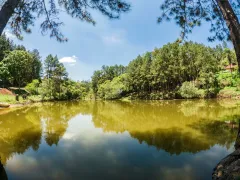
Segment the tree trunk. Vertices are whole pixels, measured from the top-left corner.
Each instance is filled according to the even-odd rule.
[[[13,15],[14,11],[14,10],[17,6],[20,1],[21,0],[7,0],[2,7],[0,11],[0,35],[2,35],[3,31],[12,15]]]
[[[233,43],[236,54],[238,65],[239,68],[238,69],[240,73],[240,26],[238,18],[233,10],[229,1],[230,0],[217,0],[218,5],[226,22],[227,25],[230,32],[230,36]]]

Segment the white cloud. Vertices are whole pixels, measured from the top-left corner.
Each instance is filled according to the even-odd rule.
[[[89,80],[91,77],[94,71],[95,70],[100,68],[102,66],[98,67],[97,65],[97,67],[93,64],[79,60],[79,58],[77,56],[73,55],[74,56],[64,57],[60,59],[59,58],[59,62],[64,63],[64,64],[66,68],[68,73],[69,73],[69,77],[74,80]]]
[[[59,60],[59,62],[69,64],[70,66],[74,66],[76,63],[78,59],[79,58],[74,55],[70,57],[64,57]]]

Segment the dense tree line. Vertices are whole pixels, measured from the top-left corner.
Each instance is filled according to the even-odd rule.
[[[90,89],[90,83],[86,81],[80,82],[75,82],[68,78],[68,74],[63,64],[59,62],[58,56],[48,55],[43,62],[38,50],[28,51],[24,46],[20,45],[16,45],[11,41],[4,35],[0,37],[0,88],[5,87],[7,88],[12,87],[23,88],[26,86],[26,90],[29,95],[41,96],[41,99],[46,99],[50,100],[54,99],[63,100],[84,98],[89,95]]]
[[[27,1],[23,0],[5,0],[0,3],[0,35],[2,35],[3,31],[9,21],[12,32],[20,39],[22,39],[22,31],[29,33],[31,33],[31,26],[33,26],[38,18],[42,21],[40,27],[42,34],[50,33],[50,37],[55,37],[59,42],[67,41],[60,29],[60,28],[64,23],[59,13],[66,13],[72,17],[95,25],[95,21],[91,14],[92,10],[96,10],[107,16],[111,19],[115,19],[119,18],[121,14],[127,12],[131,9],[131,5],[129,1],[115,0],[91,0],[69,1],[64,0],[58,1],[53,0],[49,1],[45,1],[31,0]],[[219,40],[231,40],[235,50],[238,65],[240,65],[240,31],[239,14],[240,0],[213,0],[209,1],[203,0],[164,0],[160,5],[161,15],[157,18],[159,23],[165,20],[170,21],[172,18],[181,29],[181,38],[184,39],[187,34],[191,33],[194,28],[200,26],[204,21],[210,24],[210,31],[213,35],[208,38],[210,41]]]
[[[208,98],[220,95],[221,97],[236,96],[240,97],[240,79],[235,64],[237,64],[237,59],[234,51],[226,47],[224,43],[213,48],[200,44],[191,42],[179,43],[178,41],[165,45],[160,48],[156,48],[151,52],[140,55],[130,62],[126,67],[122,65],[108,66],[102,66],[102,69],[94,72],[91,81],[75,82],[68,78],[68,74],[64,65],[60,63],[57,56],[49,55],[43,62],[38,50],[28,51],[24,46],[16,45],[4,35],[0,37],[0,87],[26,87],[27,92],[31,95],[41,96],[41,99],[56,99],[61,100],[94,98],[107,99],[119,99],[125,97],[132,99],[162,99],[185,98]],[[227,65],[231,68],[226,70]]]
[[[24,87],[25,85],[35,79],[40,79],[41,74],[42,70],[41,58],[39,53],[36,49],[32,51],[27,51],[25,47],[24,46],[16,45],[11,41],[4,35],[0,37],[0,81],[1,87],[8,86]]]
[[[124,66],[120,65],[111,66],[107,66],[103,65],[101,70],[99,70],[95,71],[92,77],[92,84],[93,92],[96,94],[98,92],[99,84],[101,84],[108,80],[108,81],[112,81],[115,77],[119,76],[124,73],[125,73],[126,69]]]
[[[130,62],[128,66],[118,76],[117,74],[113,75],[104,69],[99,71],[95,71],[92,77],[92,83],[94,90],[95,96],[106,99],[117,99],[123,97],[127,97],[147,99],[170,99],[174,98],[213,97],[217,94],[221,87],[220,86],[222,80],[219,76],[219,72],[223,72],[226,74],[230,74],[225,69],[226,66],[230,64],[236,64],[236,57],[233,51],[223,46],[217,46],[214,48],[208,47],[201,44],[190,42],[186,42],[182,44],[176,42],[165,45],[161,48],[155,48],[152,52],[148,52],[141,56],[139,55],[137,58]],[[112,68],[113,69],[120,66],[111,66],[106,69]],[[187,96],[189,92],[191,96]]]

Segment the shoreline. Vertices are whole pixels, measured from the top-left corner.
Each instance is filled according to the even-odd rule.
[[[178,100],[186,101],[203,100],[240,100],[240,97],[217,97],[215,98],[203,98],[185,99],[163,99],[159,100],[143,99],[136,99],[130,100],[132,99],[128,99],[122,98],[124,99],[107,100],[102,99],[90,100],[73,100],[69,101],[67,100],[63,101],[53,100],[30,101],[19,103],[14,103],[0,102],[1,103],[7,104],[11,106],[7,107],[0,107],[0,111],[9,109],[25,107],[26,106],[40,103],[55,102],[64,102],[81,101],[115,101],[129,102],[140,101],[174,101],[180,101]]]

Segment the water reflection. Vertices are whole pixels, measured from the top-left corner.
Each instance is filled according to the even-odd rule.
[[[170,179],[210,179],[212,169],[218,161],[232,151],[233,144],[238,131],[237,124],[233,122],[239,119],[240,107],[236,102],[230,101],[157,101],[153,102],[135,102],[131,103],[121,102],[102,102],[44,103],[18,109],[12,112],[0,112],[0,152],[1,162],[6,168],[10,179],[33,179],[37,177],[44,179],[74,179],[78,178],[89,179]]]
[[[236,179],[240,179],[240,122],[240,118],[239,117],[238,130],[238,131],[234,147],[235,147],[235,151],[224,158],[220,161],[214,169],[212,179],[217,180],[224,180],[228,179],[231,180]],[[236,122],[231,122],[233,129],[235,126]]]
[[[1,133],[0,142],[0,146],[1,148],[0,153],[0,157],[3,164],[6,164],[7,159],[11,158],[14,153],[22,154],[31,147],[35,151],[39,150],[39,146],[41,143],[42,137],[44,137],[46,142],[50,147],[54,144],[57,145],[59,141],[66,131],[68,125],[68,121],[75,116],[80,113],[77,107],[72,104],[60,103],[45,103],[47,104],[27,107],[25,108],[21,108],[13,112],[0,115],[0,135]]]
[[[0,154],[0,158],[3,164],[5,164],[7,160],[8,159],[15,153],[21,154],[25,152],[28,148],[32,147],[34,150],[38,150],[42,134],[41,123],[39,116],[39,114],[37,113],[35,108],[31,108],[31,111],[27,108],[19,110],[13,112],[15,113],[10,113],[6,114],[1,118],[0,131],[1,136],[0,141],[0,148],[1,146]]]
[[[226,119],[240,113],[240,108],[237,104],[229,106],[229,102],[227,107],[221,105],[222,103],[218,104],[218,102],[198,101],[181,102],[181,101],[164,101],[160,103],[156,102],[142,103],[115,103],[103,102],[97,103],[93,116],[94,125],[101,128],[106,132],[117,132],[121,133],[127,131],[132,137],[137,139],[140,143],[144,142],[159,149],[163,149],[171,154],[179,154],[183,152],[189,152],[194,153],[208,149],[216,144],[222,145],[229,148],[234,140],[236,134],[233,129],[229,129],[227,125],[224,121]]]

